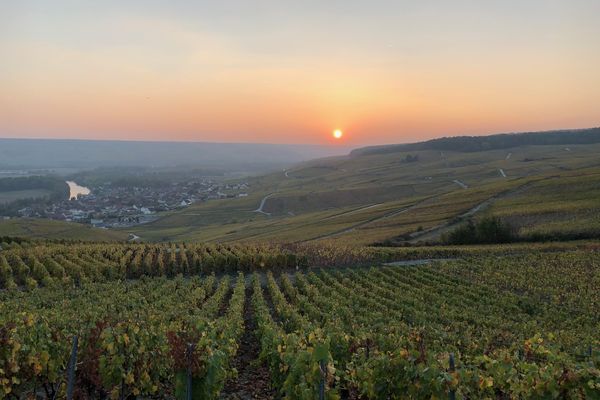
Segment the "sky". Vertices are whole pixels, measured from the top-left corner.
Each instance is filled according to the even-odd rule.
[[[178,1],[0,0],[0,137],[17,137],[284,143],[359,145],[408,142],[442,136],[469,135],[600,126],[600,0],[410,1],[298,0]],[[341,140],[331,137],[335,128],[345,132]]]

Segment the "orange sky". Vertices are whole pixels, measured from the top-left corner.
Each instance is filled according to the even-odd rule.
[[[343,145],[403,142],[448,135],[600,126],[600,4],[595,1],[508,1],[495,6],[473,1],[429,3],[393,1],[333,1],[324,6],[322,1],[290,2],[258,1],[252,5],[241,0],[201,6],[196,2],[107,2],[13,2],[0,17],[0,137],[41,137],[299,143],[332,144],[331,131],[337,128],[344,130]]]

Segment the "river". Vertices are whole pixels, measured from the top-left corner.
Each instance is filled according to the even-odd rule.
[[[91,192],[89,188],[78,185],[76,182],[70,181],[66,181],[69,187],[70,191],[69,199],[76,199],[80,195],[87,195]]]

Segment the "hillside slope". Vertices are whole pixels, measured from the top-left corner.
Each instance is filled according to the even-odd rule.
[[[168,215],[151,224],[135,228],[136,234],[149,241],[172,240],[196,240],[219,241],[249,240],[286,241],[333,240],[363,244],[379,242],[417,241],[423,238],[434,241],[445,228],[459,220],[484,213],[497,212],[506,217],[510,212],[505,205],[520,199],[519,215],[537,215],[520,221],[515,215],[512,219],[522,224],[518,228],[531,234],[541,222],[551,232],[551,221],[575,219],[574,224],[594,218],[600,210],[600,204],[590,199],[586,213],[572,213],[578,205],[575,191],[561,190],[560,203],[540,210],[540,184],[551,192],[554,184],[562,188],[574,179],[582,187],[596,187],[600,182],[600,144],[528,145],[483,151],[441,151],[429,149],[408,151],[354,152],[349,156],[321,159],[299,164],[290,169],[255,178],[251,182],[251,191],[249,197],[206,202]],[[537,217],[544,212],[546,217]]]

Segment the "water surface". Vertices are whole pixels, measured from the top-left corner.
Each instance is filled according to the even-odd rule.
[[[70,181],[66,181],[69,187],[70,191],[69,200],[74,199],[78,199],[76,198],[80,195],[84,195],[83,196],[90,194],[90,189],[86,187],[78,185],[76,182]]]

